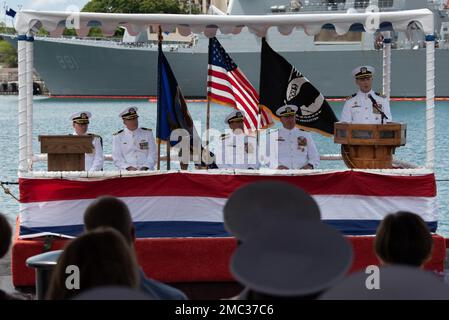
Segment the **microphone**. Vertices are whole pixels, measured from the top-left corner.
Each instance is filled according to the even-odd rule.
[[[373,106],[381,115],[381,123],[384,124],[384,119],[387,119],[388,121],[388,118],[384,112],[382,111],[377,102],[372,96],[371,94],[368,94],[368,97],[371,101]]]

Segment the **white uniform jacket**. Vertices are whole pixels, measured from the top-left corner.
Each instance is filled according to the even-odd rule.
[[[273,130],[268,133],[267,144],[273,144],[266,147],[269,153],[268,166],[273,169],[276,169],[280,166],[284,166],[290,169],[301,169],[308,164],[312,165],[315,170],[319,166],[320,160],[320,156],[310,133],[307,132],[295,127],[291,130],[281,128],[277,130]],[[272,157],[276,157],[277,154],[277,159]]]
[[[88,154],[85,154],[85,171],[99,171],[103,170],[104,159],[103,152],[102,140],[100,136],[93,134],[87,134],[93,136],[92,144],[93,146],[93,152]],[[77,135],[75,131],[72,135]]]
[[[377,94],[371,90],[370,92],[366,93],[359,91],[345,102],[340,121],[343,122],[361,124],[381,124],[382,117],[378,110],[373,107],[373,103],[369,97],[369,93],[376,101],[378,106],[385,114],[389,118],[383,123],[391,122],[392,118],[390,109],[390,105],[388,99],[382,96]]]
[[[113,141],[112,155],[114,164],[119,170],[124,170],[131,166],[141,170],[143,166],[153,170],[157,159],[156,143],[152,131],[149,129],[143,128],[139,128],[133,131],[126,128],[114,134]]]
[[[238,134],[232,132],[221,136],[220,147],[221,154],[217,149],[216,156],[216,163],[219,169],[259,169],[260,165],[258,160],[257,143],[256,138],[242,133]]]

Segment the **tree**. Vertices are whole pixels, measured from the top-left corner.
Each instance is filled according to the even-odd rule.
[[[0,31],[1,33],[10,34],[15,34],[15,29],[12,27],[7,27],[5,23],[4,22],[0,22]]]
[[[163,1],[153,0],[143,0],[140,5],[140,9],[142,13],[172,13],[176,14],[183,13],[179,1],[175,0],[167,0]]]
[[[90,0],[82,9],[83,12],[92,12],[115,13],[174,13],[172,14],[188,13],[189,8],[181,4],[179,0]],[[100,28],[92,28],[88,36],[99,37],[102,35]],[[123,29],[118,28],[114,36],[123,36]],[[193,8],[192,13],[198,13],[199,11],[195,8]],[[71,33],[66,35],[72,35]]]
[[[181,4],[179,0],[91,0],[83,7],[82,11],[87,12],[123,13],[172,13],[176,14],[183,13],[187,13],[188,9]]]
[[[10,44],[6,41],[2,40],[0,42],[0,63],[8,67],[12,68],[17,67],[17,52],[15,48]]]

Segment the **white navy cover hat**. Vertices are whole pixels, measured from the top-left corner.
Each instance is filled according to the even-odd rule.
[[[449,287],[445,284],[443,279],[438,278],[435,274],[420,269],[416,267],[393,265],[392,266],[380,267],[378,275],[379,277],[379,288],[369,290],[366,285],[368,274],[363,271],[353,274],[329,290],[319,298],[323,300],[421,300],[449,300]]]
[[[276,115],[280,117],[285,117],[295,115],[298,110],[298,107],[294,105],[286,105],[281,107],[276,111]]]
[[[371,66],[359,66],[353,70],[352,75],[357,79],[365,78],[369,78],[373,76],[375,72],[375,68]]]
[[[245,116],[245,112],[240,110],[234,110],[225,118],[224,122],[225,124],[229,124],[231,122],[239,121],[243,121],[243,120]]]
[[[263,294],[282,297],[297,297],[314,295],[330,288],[341,281],[347,273],[351,265],[353,253],[351,245],[340,232],[320,221],[303,221],[294,224],[279,220],[276,225],[261,229],[239,245],[232,257],[230,269],[236,280],[251,290]]]
[[[89,120],[91,117],[92,116],[90,112],[86,111],[81,111],[79,112],[74,113],[70,116],[70,120],[74,122],[74,123],[83,124],[89,124]]]
[[[123,110],[118,116],[125,120],[131,120],[139,117],[137,113],[138,109],[137,107],[131,106],[133,107],[128,107]]]
[[[313,198],[303,190],[289,183],[278,181],[262,181],[245,185],[237,190],[230,196],[223,209],[224,223],[226,230],[235,237],[241,240],[245,240],[254,232],[264,226],[272,226],[272,221],[282,220],[294,222],[298,220],[314,220],[319,221],[321,217],[319,206]]]

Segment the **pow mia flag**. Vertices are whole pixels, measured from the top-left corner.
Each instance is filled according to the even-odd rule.
[[[326,136],[332,136],[334,133],[334,124],[338,120],[330,106],[321,93],[297,70],[286,60],[269,46],[264,37],[262,40],[261,61],[260,88],[260,102],[261,107],[270,110],[274,117],[278,109],[285,105],[295,105],[299,108],[296,117],[296,121],[297,125],[306,130],[315,131]]]

